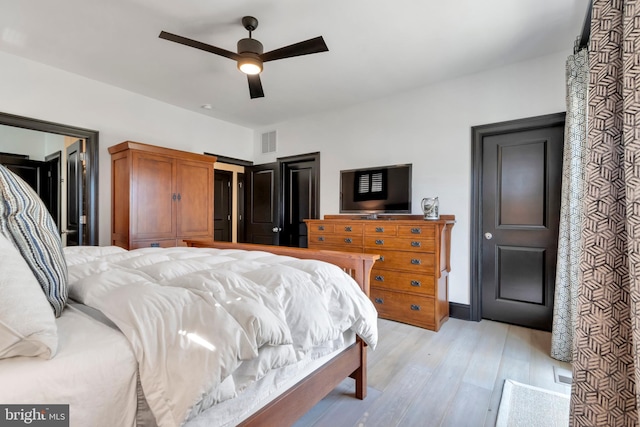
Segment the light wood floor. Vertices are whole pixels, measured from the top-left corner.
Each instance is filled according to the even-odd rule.
[[[549,355],[551,337],[550,333],[485,320],[478,322],[449,319],[438,333],[386,320],[379,320],[379,344],[376,350],[368,352],[368,397],[362,401],[355,399],[353,380],[347,379],[328,396],[308,412],[294,427],[321,426],[339,427],[446,426],[494,426],[504,381],[508,379],[569,394],[570,386],[554,382],[554,366],[570,371],[571,365],[552,359]]]

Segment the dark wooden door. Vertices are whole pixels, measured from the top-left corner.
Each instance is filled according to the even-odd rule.
[[[527,125],[523,123],[523,129],[483,137],[482,144],[481,223],[481,265],[482,317],[489,319],[550,331],[552,322],[560,201],[564,131],[563,123],[541,128],[526,129]]]
[[[245,181],[245,173],[238,173],[237,176],[237,220],[237,242],[247,242],[246,237],[246,216],[245,209],[246,201],[245,203],[246,197],[245,190],[246,186]]]
[[[67,181],[67,219],[66,230],[67,234],[66,241],[66,246],[73,246],[84,245],[85,220],[84,197],[84,175],[83,152],[82,140],[78,140],[66,148],[67,166],[66,183]]]
[[[245,169],[247,185],[247,199],[246,240],[249,243],[276,245],[280,245],[281,217],[280,206],[279,163],[273,163],[249,167]]]
[[[42,197],[50,212],[55,223],[59,230],[61,229],[60,219],[61,217],[61,207],[60,203],[61,197],[61,158],[62,154],[60,150],[45,157],[45,177],[46,183],[45,190]]]
[[[317,199],[318,173],[318,161],[314,160],[287,161],[283,163],[284,187],[284,208],[283,229],[281,233],[281,245],[306,248],[308,244],[307,228],[304,219],[318,219]]]
[[[0,163],[24,180],[37,194],[41,196],[45,182],[43,179],[44,175],[43,170],[43,162],[31,160],[27,156],[8,154],[0,154]]]
[[[215,170],[214,175],[214,240],[219,241],[232,241],[232,198],[231,189],[233,174],[232,172],[220,170]]]
[[[0,163],[19,176],[37,193],[47,208],[59,230],[61,229],[60,219],[61,215],[60,196],[60,182],[61,152],[59,151],[50,155],[46,156],[45,161],[30,160],[28,156],[6,153],[0,155]]]

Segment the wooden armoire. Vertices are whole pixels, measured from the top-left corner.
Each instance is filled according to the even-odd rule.
[[[216,157],[171,149],[130,141],[126,141],[109,148],[112,166],[112,244],[128,249],[134,249],[144,247],[168,247],[182,245],[182,239],[213,239],[214,221],[213,213],[214,199],[214,164]]]

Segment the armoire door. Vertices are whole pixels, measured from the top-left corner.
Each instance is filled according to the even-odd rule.
[[[168,239],[176,237],[176,205],[177,193],[174,185],[175,167],[175,160],[169,157],[147,153],[136,152],[132,153],[132,185],[130,226],[133,240],[150,239]]]
[[[176,160],[176,198],[175,203],[177,211],[177,238],[205,237],[213,235],[214,180],[213,167],[210,163]]]

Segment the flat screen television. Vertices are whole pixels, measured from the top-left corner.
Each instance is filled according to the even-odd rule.
[[[365,213],[369,214],[386,213],[411,213],[411,196],[412,164],[384,166],[360,169],[344,170],[340,171],[340,213]]]

